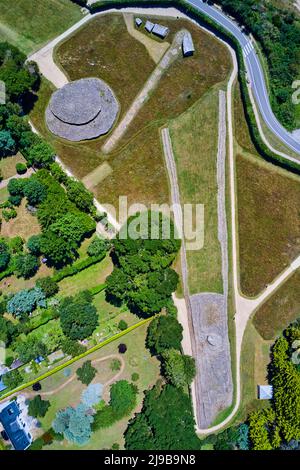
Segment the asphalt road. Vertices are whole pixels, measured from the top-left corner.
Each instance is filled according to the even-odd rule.
[[[292,150],[300,154],[300,143],[293,137],[291,133],[282,126],[274,115],[270,104],[263,72],[261,64],[256,52],[250,39],[240,28],[240,27],[218,8],[209,5],[200,0],[187,0],[187,2],[203,12],[217,23],[234,35],[238,40],[242,48],[247,68],[251,86],[261,114],[266,124],[274,134]],[[299,163],[299,161],[291,157],[290,160]]]

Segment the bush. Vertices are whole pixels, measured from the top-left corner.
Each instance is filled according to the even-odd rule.
[[[58,293],[59,289],[59,288],[58,284],[49,276],[44,278],[38,279],[36,284],[38,288],[42,290],[46,297],[47,298],[51,297]]]
[[[17,217],[17,213],[15,209],[14,210],[13,208],[8,210],[4,209],[2,211],[2,216],[6,222],[7,222],[12,219]]]
[[[118,325],[119,330],[123,331],[127,329],[128,327],[128,325],[125,320],[122,319],[122,321],[121,319]]]
[[[112,371],[119,371],[121,368],[121,364],[120,360],[116,359],[115,359],[110,363],[110,367]]]
[[[41,235],[34,235],[30,237],[27,242],[27,247],[28,249],[31,253],[32,254],[36,256],[40,256],[41,254],[40,247]]]
[[[78,377],[78,378],[83,384],[88,385],[90,384],[96,375],[97,371],[91,364],[91,361],[87,361],[83,363],[82,367],[77,369],[76,373]]]
[[[87,350],[87,348],[76,341],[72,340],[68,338],[65,338],[62,343],[61,346],[62,350],[65,354],[70,355],[73,357],[75,357],[83,353]]]
[[[45,416],[50,406],[50,402],[46,400],[42,400],[41,396],[37,394],[33,399],[29,401],[28,414],[31,416],[36,418]]]
[[[139,374],[135,372],[135,374],[134,372],[131,376],[131,380],[134,382],[138,381],[139,379]]]
[[[36,274],[37,271],[40,265],[40,261],[39,260],[36,256],[29,254],[23,254],[25,255],[20,255],[16,256],[15,261],[15,272],[17,277],[23,277],[24,279],[28,279]]]
[[[118,350],[120,354],[125,354],[127,350],[127,348],[126,344],[122,344],[124,343],[120,344],[119,343]]]
[[[109,244],[106,240],[105,240],[101,238],[97,237],[93,239],[89,246],[87,250],[88,255],[91,256],[100,256],[105,254],[108,248]]]
[[[18,174],[22,175],[26,173],[27,171],[27,166],[23,163],[17,163],[16,166],[16,170]]]

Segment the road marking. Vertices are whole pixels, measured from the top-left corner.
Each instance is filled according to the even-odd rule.
[[[243,48],[243,53],[246,58],[254,49],[254,48],[251,42],[249,41]]]

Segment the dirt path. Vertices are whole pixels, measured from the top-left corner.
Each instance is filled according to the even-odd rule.
[[[91,361],[93,365],[106,361],[110,359],[118,359],[121,363],[121,367],[119,371],[109,380],[102,385],[105,387],[116,381],[122,374],[124,370],[125,366],[125,362],[122,356],[116,354],[112,354],[112,355],[105,356],[104,358],[99,358]],[[72,382],[73,380],[77,379],[77,375],[75,372],[68,380],[53,390],[46,392],[32,392],[26,393],[25,391],[24,395],[28,398],[31,398],[37,395],[37,393],[43,397],[46,397],[51,396],[59,392]]]
[[[138,113],[148,100],[151,94],[158,84],[164,73],[168,70],[171,65],[182,53],[182,41],[185,29],[177,32],[171,46],[164,55],[159,63],[146,82],[144,86],[133,102],[123,118],[111,135],[102,147],[102,152],[107,153],[111,152],[125,133],[132,122]]]

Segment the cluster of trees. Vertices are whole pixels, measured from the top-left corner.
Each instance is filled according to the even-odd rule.
[[[294,447],[296,442],[300,443],[300,372],[298,362],[294,357],[298,359],[299,355],[295,348],[295,341],[300,340],[300,322],[297,321],[286,329],[281,337],[276,340],[272,350],[272,358],[270,366],[270,380],[273,387],[273,391],[274,395],[271,408],[260,410],[249,415],[249,433],[253,450],[264,450],[282,448],[287,448],[291,442]]]
[[[81,403],[75,408],[71,407],[67,407],[66,409],[58,411],[55,419],[52,425],[55,432],[64,436],[64,438],[73,443],[80,446],[85,445],[89,440],[91,436],[92,430],[91,426],[93,422],[94,418],[89,412],[89,408],[85,404]]]
[[[81,367],[77,369],[76,373],[78,378],[83,384],[88,385],[90,384],[96,375],[97,371],[93,366],[92,367],[91,361],[85,361]]]
[[[172,221],[161,214],[148,211],[129,218],[113,242],[112,258],[114,263],[114,269],[112,273],[107,279],[107,287],[106,291],[108,300],[118,305],[126,303],[131,310],[140,315],[149,315],[161,311],[170,301],[172,292],[176,290],[178,282],[178,274],[170,267],[173,262],[180,248],[180,240],[175,237],[175,229]]]
[[[29,401],[28,414],[31,416],[36,418],[45,416],[50,406],[50,402],[47,400],[43,400],[40,395],[36,395],[33,399]]]
[[[96,307],[93,304],[93,296],[87,291],[83,291],[74,296],[62,299],[59,306],[59,313],[62,330],[66,337],[72,340],[82,340],[90,336],[94,331],[98,325],[98,316]]]

